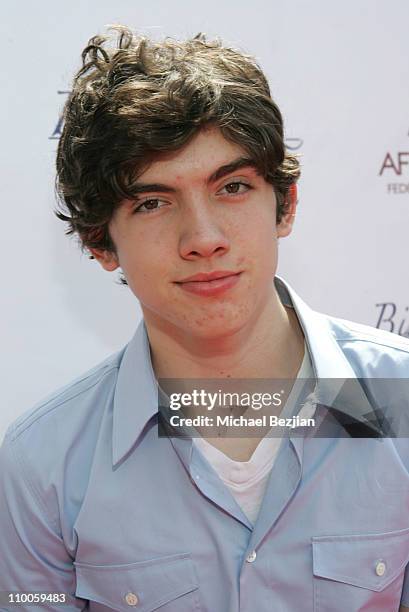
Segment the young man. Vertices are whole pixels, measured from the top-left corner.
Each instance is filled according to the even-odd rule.
[[[106,270],[121,268],[127,283],[142,305],[143,320],[127,347],[46,400],[10,427],[1,450],[0,501],[1,546],[0,571],[1,609],[67,609],[202,612],[396,611],[409,605],[409,587],[403,576],[409,560],[409,453],[406,439],[385,437],[381,424],[407,414],[407,395],[393,392],[409,372],[409,342],[399,336],[314,313],[276,273],[278,240],[291,233],[296,209],[298,161],[284,150],[282,119],[262,72],[251,57],[200,36],[185,42],[153,42],[121,28],[114,48],[102,37],[93,38],[83,53],[83,67],[77,74],[67,106],[57,160],[59,192],[66,208],[59,215]],[[236,436],[158,436],[158,382],[163,379],[290,380],[294,384],[281,413],[293,417],[303,412],[330,423],[331,437],[305,434]],[[296,380],[327,381],[325,396],[294,394]],[[332,379],[350,382],[346,394],[335,392]]]

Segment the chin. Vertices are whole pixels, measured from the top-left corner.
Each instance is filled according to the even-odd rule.
[[[211,320],[206,320],[194,319],[190,322],[189,329],[185,330],[193,336],[200,337],[202,340],[213,341],[221,340],[232,336],[241,330],[247,324],[247,319],[237,318],[235,319],[228,316],[220,315]]]

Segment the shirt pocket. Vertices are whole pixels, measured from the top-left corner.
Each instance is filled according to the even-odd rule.
[[[198,588],[198,583],[193,562],[188,554],[178,554],[129,564],[113,565],[93,565],[80,562],[75,562],[76,576],[76,597],[97,602],[106,606],[110,609],[121,611],[152,612],[160,608],[161,612],[193,612],[200,611]]]
[[[409,561],[409,528],[402,530],[377,534],[368,534],[344,536],[321,536],[312,538],[314,594],[314,612],[335,612],[340,611],[357,612],[362,610],[374,612],[397,612],[399,608],[405,567]]]

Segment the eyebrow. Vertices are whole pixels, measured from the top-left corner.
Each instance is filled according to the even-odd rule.
[[[218,168],[208,179],[207,181],[209,184],[215,182],[220,179],[240,169],[249,167],[256,168],[255,161],[250,158],[246,157],[239,157],[231,162]]]
[[[249,167],[250,168],[256,168],[256,164],[255,161],[247,157],[240,157],[230,162],[221,166],[214,171],[206,180],[207,184],[211,184],[232,173],[240,169]],[[139,194],[149,192],[173,193],[177,192],[175,188],[165,184],[157,183],[144,183],[136,182],[132,187],[132,194]]]

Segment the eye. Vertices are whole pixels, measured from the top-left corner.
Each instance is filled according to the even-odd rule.
[[[153,212],[166,205],[163,201],[157,198],[151,198],[139,203],[137,201],[137,204],[133,211],[135,213],[146,213]]]
[[[242,181],[232,181],[224,185],[224,186],[221,191],[225,190],[228,194],[233,195],[244,193],[250,189],[252,189],[250,185]]]

